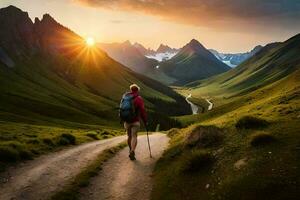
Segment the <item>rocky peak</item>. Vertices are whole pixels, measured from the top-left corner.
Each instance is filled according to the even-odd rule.
[[[47,23],[51,22],[54,23],[52,22],[57,23],[55,19],[49,14],[47,13],[48,14],[44,14],[42,20],[40,21],[45,23],[46,21]]]
[[[187,45],[188,47],[193,49],[193,50],[197,51],[205,49],[205,48],[198,40],[194,39],[192,39]]]
[[[20,9],[14,6],[8,6],[8,7],[0,9],[0,38],[1,38],[0,42],[0,46],[1,46],[7,50],[20,52],[22,47],[25,46],[31,46],[33,42],[34,38],[33,33],[33,23],[29,17],[28,13],[24,12]]]
[[[258,45],[256,47],[255,46],[253,50],[251,50],[251,53],[254,54],[261,50],[263,47],[264,46]]]
[[[1,8],[0,11],[0,21],[3,22],[7,21],[7,23],[20,23],[18,24],[22,23],[33,24],[30,18],[29,17],[28,13],[23,11],[20,9],[12,5],[5,8]]]
[[[39,18],[37,17],[35,17],[34,24],[39,24],[41,22]]]
[[[125,40],[127,41],[123,42],[123,45],[126,46],[132,46],[130,41],[129,40]]]
[[[25,12],[24,12],[20,9],[12,5],[9,6],[4,8],[2,8],[0,9],[0,13],[27,13]]]

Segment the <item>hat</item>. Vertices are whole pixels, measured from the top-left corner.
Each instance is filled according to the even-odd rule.
[[[131,86],[130,84],[130,89],[132,92],[136,92],[140,90],[140,87],[136,84],[132,84]]]

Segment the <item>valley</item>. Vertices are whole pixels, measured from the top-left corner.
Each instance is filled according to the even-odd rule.
[[[15,6],[11,5],[0,9],[0,200],[23,199],[27,200],[44,199],[62,200],[73,199],[142,199],[164,200],[199,199],[280,200],[284,199],[295,200],[299,198],[300,180],[300,33],[282,41],[274,41],[265,45],[254,44],[249,52],[241,53],[223,53],[207,47],[208,42],[190,38],[188,42],[178,49],[161,42],[155,50],[137,42],[96,42],[93,37],[85,38],[61,23],[48,13],[32,21],[31,14]],[[145,104],[148,121],[140,127],[136,152],[136,160],[128,160],[127,135],[119,116],[121,98],[133,83],[140,87],[139,95]],[[126,22],[113,19],[106,22],[122,28]],[[141,111],[133,109],[137,117]]]

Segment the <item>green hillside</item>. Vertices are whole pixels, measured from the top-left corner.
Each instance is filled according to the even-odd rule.
[[[247,93],[285,77],[299,68],[300,59],[299,55],[300,51],[299,47],[300,43],[300,35],[297,35],[292,38],[282,43],[276,43],[268,45],[255,55],[240,65],[236,68],[218,76],[213,77],[209,79],[196,82],[189,84],[188,87],[192,87],[194,95],[201,95],[223,97],[230,98],[231,96],[235,96]]]
[[[155,173],[155,184],[151,199],[229,199],[250,200],[277,199],[275,200],[288,199],[295,200],[299,198],[300,178],[299,164],[300,160],[299,154],[300,136],[300,73],[299,44],[300,34],[285,42],[269,45],[253,57],[234,69],[215,77],[188,85],[184,93],[192,93],[194,97],[210,97],[216,106],[212,110],[202,114],[185,116],[177,118],[184,124],[194,124],[184,129],[172,129],[168,133],[171,138],[171,145],[157,165]],[[189,91],[188,86],[193,86]]]
[[[11,6],[7,8],[0,9],[0,110],[0,121],[1,125],[0,136],[0,154],[6,155],[15,151],[17,145],[21,150],[39,153],[40,149],[51,149],[59,145],[61,135],[66,133],[76,136],[78,143],[91,140],[88,131],[97,130],[95,138],[103,138],[101,134],[105,133],[106,137],[113,136],[121,133],[122,127],[119,122],[118,113],[118,106],[123,93],[129,90],[129,85],[136,82],[141,88],[141,94],[145,101],[149,116],[150,128],[153,129],[160,121],[162,130],[181,125],[170,117],[191,113],[190,108],[185,99],[170,88],[145,76],[136,73],[112,59],[104,52],[96,47],[87,47],[84,40],[72,31],[57,22],[47,13],[41,20],[37,19],[33,23],[26,13],[15,7]],[[42,141],[46,138],[46,144]]]
[[[161,110],[160,105],[155,104],[154,100],[158,99],[163,104],[170,106],[174,111],[170,114],[178,115],[188,112],[188,105],[184,104],[182,108],[178,108],[177,103],[184,103],[184,98],[178,95],[169,88],[159,83],[144,76],[137,74],[108,57],[107,54],[96,47],[87,47],[83,39],[70,30],[57,23],[50,15],[46,14],[41,21],[37,19],[34,24],[29,19],[27,14],[18,9],[11,6],[0,10],[2,20],[6,17],[10,17],[10,22],[1,24],[1,30],[5,30],[0,45],[3,50],[14,63],[13,67],[7,67],[3,61],[1,65],[1,96],[2,102],[1,106],[6,115],[17,115],[19,119],[29,117],[43,122],[43,118],[51,118],[54,120],[65,120],[78,123],[97,124],[105,125],[106,124],[116,123],[117,113],[115,109],[118,105],[123,92],[128,91],[128,86],[133,83],[139,84],[142,89],[142,94],[146,101],[146,105],[154,111]],[[16,24],[12,28],[10,24]],[[17,28],[21,29],[19,31],[15,30]],[[23,39],[18,42],[18,38]],[[11,15],[19,17],[11,17]]]

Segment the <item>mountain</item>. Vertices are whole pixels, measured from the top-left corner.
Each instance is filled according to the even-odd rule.
[[[45,14],[41,20],[36,19],[34,23],[30,20],[27,13],[13,6],[8,7],[0,9],[0,97],[1,101],[0,108],[0,117],[1,121],[17,122],[35,124],[44,124],[56,126],[90,126],[94,125],[111,126],[118,126],[117,109],[121,95],[128,90],[128,86],[133,83],[137,83],[142,88],[141,92],[148,108],[151,121],[161,120],[164,128],[173,123],[165,113],[177,115],[190,112],[189,107],[184,98],[176,93],[170,88],[140,74],[134,72],[111,58],[96,46],[88,48],[83,38],[54,20],[49,14]]]
[[[211,52],[221,61],[231,67],[235,67],[246,60],[254,55],[258,52],[264,47],[260,45],[259,45],[255,47],[255,48],[248,52],[244,53],[228,54],[224,53],[220,53],[217,51],[213,49],[210,49]]]
[[[177,53],[178,51],[178,49],[169,47],[168,45],[160,44],[160,45],[156,51],[156,53],[166,53],[164,52]]]
[[[260,51],[237,67],[225,73],[206,80],[194,82],[189,86],[196,86],[195,92],[198,94],[207,95],[217,95],[224,96],[226,93],[228,97],[241,95],[242,94],[248,93],[262,87],[273,84],[284,79],[298,71],[300,67],[300,57],[298,56],[300,53],[300,34],[299,34],[282,43],[272,43],[265,46]]]
[[[136,72],[144,75],[151,78],[159,81],[166,84],[173,82],[173,79],[164,74],[164,73],[157,70],[159,67],[159,61],[150,57],[146,56],[144,56],[136,46],[137,46],[137,44],[133,45],[129,42],[131,41],[126,41],[122,43],[102,43],[98,44],[100,48],[107,52],[109,56],[110,56],[117,61]]]
[[[226,65],[220,61],[209,51],[201,44],[197,40],[193,39],[186,45],[173,57],[169,60],[165,61],[160,64],[160,70],[169,76],[176,79],[175,84],[180,84],[180,85],[184,84],[201,79],[207,78],[211,76],[225,72],[231,68]]]
[[[126,41],[123,43],[103,43],[99,44],[99,47],[105,51],[110,56],[117,61],[126,66],[134,71],[139,73],[144,74],[148,73],[154,70],[158,63],[156,60],[145,57],[135,46],[130,43],[130,41]]]
[[[161,53],[156,53],[145,55],[147,58],[154,59],[160,62],[168,60],[175,56],[178,53],[176,52],[167,52],[169,51]]]
[[[213,109],[207,112],[196,115],[184,116],[176,118],[184,123],[192,125],[187,128],[179,130],[171,129],[169,133],[171,140],[170,145],[161,159],[162,160],[154,176],[154,187],[151,198],[160,200],[167,199],[182,199],[183,196],[187,196],[191,199],[220,199],[224,200],[231,199],[255,200],[274,199],[298,199],[300,183],[292,180],[299,180],[300,168],[293,168],[300,163],[300,156],[294,151],[299,148],[300,134],[300,34],[282,43],[273,43],[262,48],[259,52],[236,67],[222,74],[186,85],[179,90],[186,94],[191,94],[195,103],[206,106],[206,102],[201,102],[203,98],[208,98],[213,104]],[[211,148],[223,150],[215,154],[207,151]],[[198,157],[208,156],[206,161],[200,163]],[[208,183],[206,189],[194,189],[206,187],[204,183]],[[208,177],[206,172],[213,172]],[[284,184],[285,190],[280,189]],[[179,154],[178,149],[183,149]],[[208,144],[208,140],[213,142]],[[209,189],[213,190],[210,194]]]
[[[179,49],[169,47],[169,46],[161,44],[156,51],[148,49],[148,50],[143,47],[140,46],[142,45],[135,45],[143,55],[150,59],[153,59],[159,61],[159,62],[171,59],[174,56],[178,53]]]
[[[137,49],[138,49],[139,52],[143,55],[149,55],[157,53],[153,50],[149,48],[147,49],[141,44],[136,42],[132,45]]]

